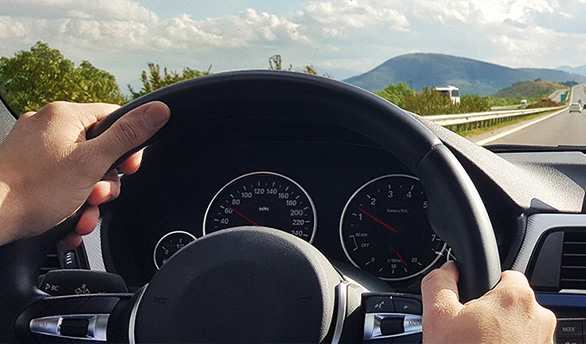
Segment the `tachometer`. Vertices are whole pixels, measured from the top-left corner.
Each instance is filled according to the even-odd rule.
[[[314,205],[308,194],[298,183],[287,177],[280,174],[269,172],[255,172],[238,177],[223,187],[215,196],[208,207],[204,220],[204,235],[227,228],[247,225],[252,226],[264,226],[282,230],[311,243],[314,237],[316,229],[316,213]]]
[[[348,201],[342,215],[340,226],[340,238],[346,255],[354,265],[370,272],[385,280],[403,280],[419,275],[431,267],[445,253],[446,245],[432,230],[428,222],[426,213],[427,201],[423,186],[417,178],[406,175],[387,175],[370,181],[356,191]]]

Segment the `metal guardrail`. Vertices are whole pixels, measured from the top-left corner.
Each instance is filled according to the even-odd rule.
[[[438,124],[451,129],[466,130],[479,128],[509,121],[514,119],[545,112],[553,111],[565,108],[566,106],[561,106],[555,107],[529,109],[512,110],[500,111],[494,111],[475,113],[445,115],[425,116],[425,118]]]

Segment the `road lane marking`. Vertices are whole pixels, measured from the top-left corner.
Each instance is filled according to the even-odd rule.
[[[545,120],[562,113],[567,110],[567,107],[547,116],[536,120],[518,127],[502,133],[496,135],[476,142],[476,144],[480,145],[484,145],[491,142],[495,141],[509,135],[521,130],[522,130],[530,126]]]

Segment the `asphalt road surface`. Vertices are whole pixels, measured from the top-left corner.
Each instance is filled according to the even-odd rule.
[[[575,145],[586,146],[586,110],[582,110],[582,113],[572,112],[570,114],[568,110],[518,131],[505,136],[487,144],[518,144],[541,145],[555,146],[560,145]],[[586,95],[584,91],[586,85],[578,85],[573,88],[571,103],[575,103],[582,99],[582,104],[586,104]]]

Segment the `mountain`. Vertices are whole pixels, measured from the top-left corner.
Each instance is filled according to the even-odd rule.
[[[346,79],[355,75],[360,72],[346,69],[331,69],[323,68],[315,65],[315,69],[319,75],[321,75],[326,74],[331,76],[335,79],[338,80],[342,80]]]
[[[573,67],[569,66],[561,66],[555,69],[561,70],[566,72],[578,74],[586,76],[586,65],[582,65],[584,66]]]
[[[540,79],[557,82],[574,81],[580,83],[586,83],[586,76],[570,73],[560,70],[526,68],[516,69],[472,59],[441,54],[418,53],[398,56],[390,59],[370,71],[363,74],[346,79],[344,81],[369,90],[376,91],[383,89],[391,83],[395,84],[401,81],[407,82],[411,89],[420,90],[426,86],[442,86],[453,85],[460,88],[462,94],[490,95],[510,86],[516,82]]]
[[[558,83],[549,81],[539,80],[541,81],[524,81],[518,82],[507,88],[502,89],[495,94],[495,97],[508,98],[522,97],[529,98],[533,98],[551,94],[558,90],[568,89],[568,87]]]

